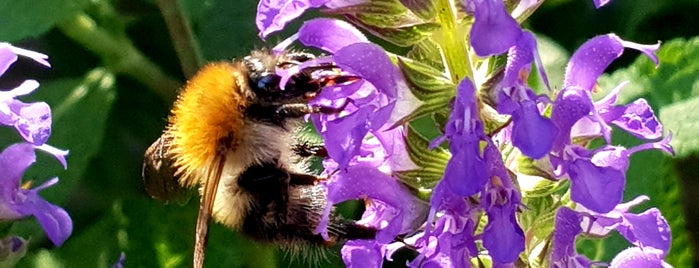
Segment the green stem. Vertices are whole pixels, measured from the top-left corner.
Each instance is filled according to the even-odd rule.
[[[120,36],[115,36],[97,25],[91,17],[84,13],[79,13],[74,16],[58,24],[58,28],[66,35],[100,57],[109,69],[115,73],[127,75],[142,83],[159,95],[165,102],[172,102],[175,98],[177,89],[181,86],[181,82],[167,75],[160,67],[156,65],[141,53],[127,38]]]
[[[192,77],[196,72],[204,63],[203,57],[201,54],[200,48],[192,32],[189,21],[184,14],[180,2],[176,0],[156,0],[167,26],[176,52],[180,61],[181,67],[185,77]]]
[[[470,60],[467,52],[465,36],[462,29],[458,28],[455,6],[452,0],[438,0],[434,3],[437,9],[437,20],[441,27],[441,42],[438,42],[442,48],[445,58],[445,63],[453,81],[457,82],[466,77],[473,77]]]

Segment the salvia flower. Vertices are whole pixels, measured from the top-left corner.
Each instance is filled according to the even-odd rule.
[[[67,151],[63,151],[46,144],[51,132],[51,109],[45,102],[25,103],[17,99],[17,97],[29,94],[39,86],[38,82],[31,80],[27,80],[18,87],[7,91],[0,91],[0,124],[14,127],[25,142],[14,144],[4,149],[0,154],[0,220],[17,220],[31,215],[37,219],[51,241],[59,247],[70,235],[72,231],[72,220],[65,210],[48,202],[39,196],[39,191],[57,183],[58,179],[54,178],[35,188],[29,189],[22,184],[22,178],[26,169],[36,161],[35,149],[41,150],[54,156],[65,168]],[[18,48],[6,43],[0,43],[0,76],[17,60],[18,55],[29,57],[44,65],[49,66],[46,55]]]
[[[584,256],[577,254],[575,247],[575,240],[578,235],[583,234],[602,236],[614,230],[619,233],[638,249],[621,253],[612,262],[612,267],[621,262],[631,263],[637,258],[646,263],[651,265],[642,267],[659,267],[663,262],[664,257],[670,246],[670,232],[668,223],[660,214],[658,210],[653,208],[638,214],[630,213],[629,209],[649,199],[643,195],[629,202],[620,204],[613,210],[607,213],[597,213],[582,207],[577,211],[566,207],[560,208],[556,215],[553,245],[552,265],[556,267],[589,267],[590,261]],[[619,267],[633,267],[631,266],[615,266]]]
[[[258,7],[257,25],[263,38],[281,29],[311,8],[337,17],[306,20],[298,31],[273,50],[283,51],[296,41],[307,47],[320,49],[330,54],[299,65],[298,70],[317,64],[332,64],[345,73],[360,78],[355,82],[324,88],[309,104],[318,107],[333,107],[341,112],[313,114],[310,118],[326,144],[329,157],[324,161],[328,206],[316,231],[327,238],[327,226],[333,205],[351,199],[364,199],[367,205],[360,223],[378,228],[376,239],[348,241],[342,249],[342,259],[348,267],[380,267],[400,247],[411,248],[418,255],[406,264],[412,267],[467,267],[480,264],[485,257],[493,267],[510,267],[535,260],[557,267],[588,267],[593,264],[604,265],[576,252],[576,238],[580,235],[605,236],[614,230],[628,240],[631,247],[618,255],[611,264],[614,268],[638,264],[661,265],[670,245],[669,225],[656,208],[635,214],[630,209],[644,198],[622,203],[631,154],[655,148],[673,155],[669,134],[663,138],[663,127],[646,100],[640,99],[627,104],[615,103],[625,83],[621,83],[602,99],[592,99],[592,92],[605,69],[628,48],[639,50],[658,64],[655,52],[660,45],[643,45],[626,41],[611,33],[587,40],[572,56],[567,66],[562,87],[553,91],[538,52],[535,34],[521,28],[519,23],[533,12],[543,1],[464,0],[447,1],[298,0],[280,1],[262,0]],[[528,206],[538,197],[522,187],[538,179],[545,185],[568,187],[565,193],[551,192],[550,207]],[[643,140],[642,144],[629,148],[612,144],[612,124]],[[431,118],[439,133],[428,138],[414,133],[411,124],[416,118]],[[396,55],[373,43],[359,29],[387,42],[411,49],[406,55]],[[546,91],[537,95],[528,82],[533,65]],[[589,149],[586,142],[593,138],[602,138],[606,144]],[[279,70],[283,83],[297,69]],[[532,163],[539,173],[528,175],[526,163]],[[496,64],[506,52],[507,62],[500,70]],[[597,9],[611,1],[593,1]],[[556,218],[531,218],[546,213]],[[571,184],[559,183],[568,178]],[[534,248],[546,250],[538,254]]]

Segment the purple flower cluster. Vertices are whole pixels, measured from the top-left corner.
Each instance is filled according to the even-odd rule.
[[[16,220],[32,215],[37,219],[45,231],[48,237],[55,245],[60,246],[70,235],[72,231],[72,220],[65,210],[48,202],[39,196],[40,191],[57,183],[59,178],[51,179],[37,187],[30,189],[22,181],[23,174],[36,160],[35,150],[41,150],[54,156],[63,166],[67,167],[66,158],[68,151],[63,151],[46,144],[51,132],[51,109],[45,102],[26,103],[16,98],[30,93],[40,86],[37,81],[27,80],[15,89],[0,91],[0,125],[14,127],[25,141],[8,146],[0,154],[0,219],[5,221]],[[18,56],[28,57],[45,66],[50,66],[45,55],[15,47],[7,43],[0,43],[0,77],[17,60]]]
[[[361,222],[379,228],[376,239],[369,241],[349,241],[342,250],[343,259],[348,266],[379,267],[398,247],[407,246],[420,253],[408,265],[419,267],[469,267],[473,258],[487,256],[494,266],[511,266],[527,257],[520,256],[533,240],[525,235],[519,217],[529,209],[523,202],[523,193],[517,185],[518,166],[503,161],[512,147],[548,170],[552,181],[570,180],[570,201],[556,210],[546,261],[556,267],[587,267],[593,262],[575,251],[575,238],[581,234],[604,236],[614,229],[635,246],[617,255],[610,265],[617,267],[636,265],[661,265],[670,247],[670,226],[655,208],[639,214],[630,213],[629,209],[648,198],[642,196],[626,204],[622,201],[630,155],[641,150],[658,149],[673,155],[669,135],[662,140],[663,128],[646,101],[641,99],[625,105],[614,104],[624,82],[602,99],[594,101],[592,92],[600,75],[627,48],[638,49],[658,64],[655,52],[660,45],[642,45],[626,41],[613,34],[594,37],[578,48],[567,65],[563,84],[560,90],[538,96],[526,82],[533,63],[544,85],[550,89],[548,79],[539,58],[534,35],[522,29],[501,0],[466,0],[456,9],[473,18],[467,42],[462,45],[475,54],[468,59],[450,59],[442,53],[444,72],[451,72],[448,60],[470,62],[474,76],[462,78],[451,87],[446,83],[440,84],[447,92],[434,93],[453,97],[451,103],[443,103],[451,109],[442,132],[429,146],[432,150],[447,142],[451,157],[443,168],[443,177],[432,186],[428,204],[411,194],[398,178],[400,172],[434,168],[439,165],[429,159],[421,161],[409,149],[404,119],[425,103],[414,95],[414,78],[401,71],[382,48],[371,43],[353,24],[373,32],[378,31],[358,19],[356,12],[370,9],[372,1],[295,0],[283,1],[266,0],[259,3],[257,24],[262,38],[280,29],[309,9],[318,8],[344,15],[352,24],[341,20],[321,18],[306,21],[299,31],[275,49],[282,50],[298,39],[305,46],[319,48],[331,54],[300,66],[332,62],[343,71],[363,78],[360,82],[326,88],[312,101],[312,105],[343,108],[339,114],[315,114],[310,117],[325,142],[329,156],[324,163],[329,204],[324,220],[316,231],[325,235],[331,205],[351,199],[370,200]],[[486,104],[480,97],[484,79],[475,75],[479,66],[487,66],[488,57],[505,54],[507,59],[502,78],[492,89],[494,103]],[[611,124],[648,142],[632,148],[611,145]],[[507,116],[509,121],[498,128],[489,127],[491,118],[483,116],[487,105],[499,114]],[[421,1],[402,1],[406,9],[422,16],[430,12]],[[597,148],[588,148],[577,140],[601,137],[607,144]],[[538,7],[537,1],[519,1],[512,14]],[[410,12],[400,26],[420,23],[419,17]],[[279,74],[288,77],[293,70],[284,70]],[[594,1],[596,8],[610,1]],[[482,60],[477,65],[471,62],[475,57]],[[405,239],[395,240],[397,235],[404,235]],[[444,44],[441,49],[450,49],[449,44]]]

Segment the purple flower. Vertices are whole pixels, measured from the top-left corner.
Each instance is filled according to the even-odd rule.
[[[327,217],[333,204],[337,204],[346,200],[370,198],[375,205],[366,210],[362,218],[362,223],[380,228],[376,236],[376,241],[385,244],[392,242],[395,236],[415,229],[420,223],[421,215],[426,215],[427,207],[400,185],[396,179],[391,176],[392,172],[404,168],[408,168],[412,165],[405,150],[403,131],[401,127],[392,130],[380,132],[384,137],[370,139],[361,145],[358,155],[352,159],[351,165],[343,169],[338,169],[339,164],[331,158],[324,162],[326,173],[335,174],[325,183],[328,189],[327,198],[328,203],[325,216],[316,230],[326,236]],[[380,140],[392,140],[391,146],[383,145]]]
[[[516,45],[511,48],[508,54],[508,60],[505,70],[505,74],[499,86],[497,109],[499,113],[512,115],[512,143],[527,156],[536,159],[547,155],[551,150],[554,138],[558,131],[556,127],[549,119],[542,116],[537,105],[538,99],[544,99],[535,95],[533,90],[526,85],[526,75],[521,74],[528,74],[530,64],[535,60],[544,83],[548,86],[548,82],[536,49],[536,41],[533,35],[527,31],[522,33]]]
[[[654,139],[662,136],[662,126],[645,101],[641,99],[629,105],[614,105],[616,98],[624,83],[613,90],[608,96],[597,102],[592,102],[591,91],[598,78],[609,64],[623,53],[624,46],[645,52],[657,65],[657,57],[653,54],[658,46],[641,45],[625,41],[612,34],[594,37],[584,44],[575,52],[566,68],[563,90],[558,95],[553,104],[551,119],[559,131],[553,142],[553,148],[550,160],[556,176],[560,177],[567,174],[571,180],[571,199],[594,211],[604,213],[610,211],[621,201],[625,183],[625,174],[628,167],[629,156],[635,152],[648,149],[659,149],[672,154],[672,149],[669,144],[670,136],[661,141],[648,143],[628,150],[622,147],[608,145],[594,150],[589,150],[571,143],[572,138],[603,136],[607,142],[611,144],[611,127],[607,124],[612,123],[643,139]]]
[[[469,79],[463,79],[457,87],[457,94],[452,111],[446,126],[444,135],[434,140],[430,146],[432,149],[448,139],[452,156],[447,165],[444,173],[443,182],[447,184],[449,189],[460,196],[469,196],[479,192],[482,190],[488,178],[486,162],[481,152],[480,143],[487,138],[483,129],[483,124],[479,118],[474,86]]]
[[[483,245],[489,252],[494,262],[504,264],[514,262],[525,248],[524,239],[524,234],[516,219],[516,213],[521,203],[521,197],[519,192],[514,185],[511,178],[502,161],[501,154],[489,139],[485,149],[485,155],[488,165],[488,169],[490,176],[490,180],[486,185],[486,189],[481,196],[481,205],[485,211],[488,217],[488,222],[483,232]]]
[[[124,266],[125,258],[125,254],[126,253],[122,252],[121,253],[118,260],[110,267],[115,268],[123,268]]]
[[[45,231],[48,237],[55,245],[60,246],[70,235],[72,231],[72,222],[65,210],[46,201],[39,196],[39,191],[57,183],[58,179],[54,178],[33,189],[26,189],[22,187],[21,180],[24,172],[30,165],[36,161],[35,148],[44,151],[54,156],[65,168],[67,151],[63,151],[46,144],[51,132],[51,111],[49,106],[44,102],[32,103],[25,103],[15,98],[32,93],[39,85],[35,80],[27,80],[18,87],[7,91],[0,91],[0,125],[13,126],[27,143],[18,143],[10,146],[0,153],[0,219],[5,220],[17,220],[30,215],[35,216]],[[16,61],[18,55],[29,57],[43,65],[49,66],[46,55],[14,47],[6,43],[0,43],[0,75],[4,74],[10,65]]]
[[[354,240],[346,242],[341,251],[343,260],[348,268],[356,267],[359,268],[377,268],[382,267],[384,256],[385,246],[374,241],[364,240]]]
[[[658,60],[654,53],[660,45],[642,45],[625,41],[613,34],[608,34],[590,39],[576,51],[567,65],[564,80],[563,88],[554,102],[552,112],[551,119],[560,130],[554,141],[554,151],[561,151],[571,140],[571,130],[578,121],[584,118],[595,124],[599,124],[599,131],[609,144],[611,135],[608,123],[613,122],[625,129],[631,130],[636,136],[653,137],[659,137],[658,133],[662,128],[652,112],[640,104],[627,108],[612,106],[620,87],[612,91],[611,95],[594,105],[591,96],[591,91],[597,80],[611,62],[622,54],[625,47],[636,49],[644,53],[657,64]]]
[[[66,211],[59,207],[49,203],[38,195],[40,190],[50,187],[58,182],[57,178],[52,179],[41,185],[33,189],[24,189],[21,185],[21,179],[25,170],[36,160],[36,156],[34,152],[35,146],[27,143],[18,143],[6,148],[0,155],[0,174],[1,179],[0,188],[0,217],[4,220],[16,220],[31,215],[35,216],[45,231],[50,240],[56,245],[59,246],[69,237],[72,231],[72,222]]]
[[[472,11],[474,16],[474,23],[472,26],[470,34],[470,43],[477,55],[483,57],[501,54],[505,52],[516,43],[520,36],[522,31],[519,25],[510,15],[505,8],[503,0],[466,0],[465,3],[468,9]]]
[[[672,267],[663,261],[664,255],[662,251],[656,249],[650,248],[630,247],[621,252],[614,258],[610,264],[610,267],[615,268],[623,268],[646,267]]]
[[[259,36],[264,39],[270,34],[282,30],[288,23],[301,16],[306,10],[314,8],[319,8],[324,6],[333,9],[353,5],[360,4],[366,0],[277,0],[263,0],[258,3],[256,20],[256,24],[259,31]],[[329,30],[325,33],[329,35],[334,35],[333,30]]]
[[[636,263],[653,263],[660,265],[665,255],[669,249],[671,236],[669,226],[657,209],[653,208],[639,214],[629,213],[631,208],[649,199],[644,196],[640,196],[629,202],[617,205],[613,210],[607,213],[599,213],[582,208],[578,212],[566,207],[560,208],[556,215],[553,245],[552,262],[556,267],[588,267],[590,262],[586,257],[578,254],[575,249],[575,238],[582,233],[598,236],[606,236],[611,230],[616,230],[632,244],[640,249],[636,250],[626,251],[619,254],[612,262],[612,267],[639,267],[637,266],[616,266],[618,265]]]
[[[447,139],[449,139],[452,156],[447,165],[443,178],[433,192],[431,202],[432,210],[430,220],[436,211],[444,209],[451,211],[458,211],[464,213],[455,215],[463,217],[467,215],[463,209],[463,197],[481,192],[481,200],[480,207],[487,213],[489,221],[482,233],[483,246],[487,249],[495,262],[503,264],[514,262],[524,249],[524,237],[523,232],[516,219],[515,214],[520,203],[520,196],[513,184],[509,175],[503,164],[500,154],[490,138],[485,135],[476,104],[475,90],[470,80],[464,78],[457,88],[457,95],[451,115],[447,123],[444,136],[438,138],[431,144],[432,148]],[[471,234],[459,234],[459,238],[469,241],[473,239]],[[481,143],[486,143],[485,148],[481,150]],[[449,249],[449,245],[438,245]],[[449,244],[452,239],[446,239]],[[475,250],[470,253],[475,255]]]
[[[575,242],[577,235],[583,232],[581,225],[583,219],[581,215],[567,207],[561,207],[556,214],[555,219],[555,228],[552,245],[552,258],[551,262],[553,267],[561,268],[570,267],[589,267],[591,262],[586,256],[577,254]]]
[[[294,19],[302,15],[308,8],[317,8],[323,5],[327,0],[263,0],[258,3],[257,12],[256,24],[260,33],[260,38],[265,38],[272,33],[283,29],[285,25]]]

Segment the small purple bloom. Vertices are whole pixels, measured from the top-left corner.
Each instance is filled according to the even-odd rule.
[[[596,8],[599,8],[609,3],[610,2],[612,1],[610,0],[593,0],[593,2]]]
[[[110,267],[113,268],[123,268],[124,266],[125,258],[125,254],[126,253],[122,252],[121,253],[118,260]]]
[[[25,143],[18,143],[6,148],[0,155],[0,172],[2,179],[0,185],[0,218],[7,220],[14,220],[23,218],[30,215],[34,215],[44,229],[48,237],[55,245],[60,246],[70,235],[72,231],[72,222],[66,211],[59,207],[49,203],[39,196],[39,191],[53,185],[58,182],[57,178],[52,179],[40,186],[30,190],[21,188],[21,179],[25,171],[36,159],[33,145]]]
[[[552,262],[555,267],[589,267],[590,261],[582,255],[577,254],[575,247],[575,239],[578,234],[584,233],[597,236],[605,236],[612,230],[616,230],[630,242],[640,250],[624,251],[612,260],[612,267],[639,267],[637,266],[617,266],[623,263],[655,263],[659,265],[669,249],[671,236],[669,226],[657,209],[653,208],[639,214],[628,212],[631,208],[647,200],[646,196],[640,196],[631,201],[618,205],[611,211],[607,213],[597,213],[581,207],[579,212],[563,206],[559,209],[556,216],[553,245]],[[646,255],[650,253],[657,255],[654,257]]]
[[[505,8],[503,0],[466,0],[465,5],[473,11],[474,17],[474,23],[472,26],[470,34],[470,43],[477,55],[483,57],[502,54],[507,51],[510,47],[514,46],[522,31],[518,23],[510,15]]]
[[[551,151],[554,138],[558,131],[556,127],[549,119],[542,116],[537,105],[537,98],[532,89],[526,85],[526,76],[529,72],[529,65],[536,60],[540,76],[548,87],[548,81],[541,65],[536,48],[536,40],[532,34],[524,31],[516,45],[510,48],[504,77],[499,86],[497,109],[499,113],[512,115],[512,143],[527,156],[535,159],[543,157]]]
[[[326,183],[328,191],[327,196],[328,201],[326,213],[316,231],[326,236],[327,218],[333,205],[347,200],[371,198],[373,205],[366,210],[361,221],[362,223],[380,228],[376,238],[377,243],[387,244],[393,241],[394,236],[416,229],[427,210],[426,205],[411,194],[399,184],[390,174],[398,169],[390,164],[397,163],[404,163],[410,160],[387,160],[390,158],[407,157],[407,152],[400,152],[396,150],[405,150],[404,143],[396,144],[388,148],[379,142],[378,138],[368,140],[361,144],[360,151],[352,160],[350,165],[334,174]],[[326,159],[324,165],[327,173],[333,173],[338,167],[338,163],[331,159]],[[402,127],[384,132],[397,132],[402,133]],[[387,133],[387,135],[396,137],[394,133]],[[399,140],[393,142],[398,142],[405,138],[401,136]]]
[[[303,26],[299,29],[298,36],[299,41],[306,46],[315,47],[334,54],[339,50],[355,43],[368,43],[368,39],[357,29],[353,26],[346,22],[339,20],[322,18],[305,21]]]
[[[356,267],[359,268],[377,268],[382,267],[384,255],[383,252],[385,247],[373,241],[365,240],[353,240],[346,242],[341,251],[343,260],[348,268]]]
[[[355,93],[347,97],[343,90],[335,91],[327,91],[334,94],[322,93],[310,103],[320,105],[342,99],[342,103],[348,104],[340,115],[331,114],[320,114],[311,116],[325,142],[329,155],[339,163],[341,168],[345,167],[358,151],[363,139],[369,131],[378,132],[391,118],[399,85],[404,84],[403,78],[396,66],[392,63],[384,51],[378,46],[368,43],[355,43],[339,50],[333,57],[336,64],[345,71],[363,78],[359,83],[366,84],[357,89],[350,89]]]
[[[571,58],[566,68],[563,87],[566,88],[573,87],[591,91],[598,78],[611,63],[614,60],[621,56],[625,47],[635,49],[642,52],[652,59],[654,63],[658,63],[657,57],[654,53],[659,48],[659,44],[653,45],[643,45],[625,41],[613,34],[608,34],[595,37],[586,42],[578,48]]]
[[[443,181],[449,185],[449,189],[455,193],[462,196],[469,196],[481,191],[488,179],[488,175],[486,166],[486,162],[481,151],[480,142],[486,138],[483,128],[483,124],[480,120],[476,103],[475,89],[472,83],[469,79],[463,79],[459,84],[457,88],[457,94],[451,114],[447,123],[444,135],[434,140],[431,145],[432,149],[448,139],[450,143],[450,149],[452,156],[447,165],[444,174]]]
[[[575,241],[578,234],[582,233],[581,223],[583,219],[581,215],[567,207],[561,207],[556,214],[555,219],[555,228],[552,245],[552,257],[551,262],[553,267],[559,268],[574,267],[589,267],[591,262],[583,255],[577,254]]]
[[[256,24],[260,33],[260,37],[264,39],[270,34],[284,28],[284,26],[296,18],[300,16],[308,9],[313,8],[318,8],[324,4],[329,0],[263,0],[258,3],[257,11]]]
[[[488,222],[483,232],[483,245],[489,252],[493,260],[498,263],[503,264],[511,263],[518,259],[519,254],[524,251],[525,245],[524,234],[516,219],[516,213],[521,203],[521,197],[502,161],[501,155],[499,151],[489,139],[485,149],[485,157],[487,161],[490,176],[490,180],[486,185],[486,189],[481,196],[481,205],[484,209],[488,217]]]
[[[611,262],[609,267],[616,268],[625,268],[648,267],[655,267],[659,268],[664,267],[672,267],[663,261],[664,255],[662,251],[656,249],[650,248],[631,247],[624,250],[617,255]]]

